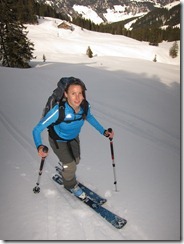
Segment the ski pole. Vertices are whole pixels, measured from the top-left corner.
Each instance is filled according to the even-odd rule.
[[[39,187],[41,175],[42,175],[42,172],[45,160],[46,157],[42,157],[39,170],[38,179],[35,187],[33,189],[34,194],[35,193],[39,193],[40,191],[40,187]],[[47,153],[48,152],[48,148],[49,147],[45,146],[44,145],[43,152]]]
[[[114,153],[113,142],[113,138],[109,138],[110,142],[110,146],[112,161],[113,170],[114,180],[115,190],[117,193],[117,186],[116,173],[115,168]],[[107,130],[111,133],[112,132],[112,128],[110,128]]]

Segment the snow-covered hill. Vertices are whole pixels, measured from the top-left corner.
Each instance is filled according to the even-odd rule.
[[[180,240],[180,112],[180,56],[173,60],[169,55],[169,49],[173,43],[163,43],[157,47],[150,46],[146,43],[120,36],[90,32],[74,26],[74,31],[64,30],[57,30],[56,25],[61,21],[45,17],[37,26],[28,26],[29,37],[35,44],[35,54],[36,58],[31,64],[33,68],[29,69],[15,69],[0,67],[0,134],[1,138],[0,181],[0,239],[5,240],[171,240]],[[39,120],[47,98],[55,88],[58,81],[62,76],[75,76],[83,80],[87,87],[87,97],[91,104],[93,114],[102,123],[105,128],[111,127],[115,130],[114,145],[118,192],[114,191],[112,163],[108,139],[102,136],[92,128],[89,124],[85,123],[80,136],[82,157],[77,172],[78,179],[108,199],[105,206],[128,220],[127,224],[122,230],[117,230],[101,218],[94,212],[60,187],[56,186],[51,178],[54,173],[57,160],[51,149],[45,164],[40,184],[41,192],[35,195],[32,190],[37,180],[40,161],[32,137],[32,129]],[[85,53],[89,45],[95,56],[90,60]],[[46,130],[43,134],[43,141],[49,147]],[[46,62],[42,62],[43,53],[46,57]],[[157,54],[157,62],[152,61]]]
[[[90,61],[95,62],[101,62],[101,58],[108,57],[109,58],[105,58],[107,62],[111,56],[116,57],[123,57],[130,58],[141,59],[153,61],[155,54],[157,58],[157,62],[179,65],[180,61],[180,56],[174,59],[169,56],[169,50],[173,44],[172,42],[166,42],[160,43],[158,47],[153,46],[149,46],[147,42],[142,42],[120,35],[116,35],[94,32],[92,32],[74,25],[73,26],[74,31],[56,28],[62,21],[58,19],[52,20],[51,18],[41,19],[39,25],[29,26],[29,32],[28,37],[34,40],[36,52],[34,53],[38,60],[42,60],[43,54],[45,54],[47,61],[63,61],[67,62],[68,58],[70,62],[77,62],[71,59],[70,55],[77,55],[78,59],[83,58],[89,45],[92,50],[95,58]],[[39,34],[43,38],[37,38]],[[134,67],[131,67],[131,71]]]

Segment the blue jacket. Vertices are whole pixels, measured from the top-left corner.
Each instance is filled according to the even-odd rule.
[[[67,141],[76,138],[79,134],[84,123],[83,119],[79,120],[82,116],[84,111],[81,107],[80,110],[77,114],[74,110],[66,101],[65,106],[65,119],[60,124],[56,125],[54,125],[54,129],[58,136],[62,138],[62,139]],[[45,115],[35,127],[33,130],[33,136],[36,147],[42,145],[41,132],[48,127],[48,126],[57,121],[59,114],[59,105],[57,104]],[[97,130],[102,134],[103,134],[105,130],[101,124],[97,121],[91,113],[90,110],[90,106],[89,104],[88,112],[86,118],[87,121]],[[69,121],[73,121],[69,123],[66,122]]]

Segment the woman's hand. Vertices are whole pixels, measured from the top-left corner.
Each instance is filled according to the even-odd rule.
[[[47,157],[48,155],[48,148],[46,146],[42,145],[41,144],[38,148],[38,155],[43,158]]]
[[[110,128],[107,128],[109,129],[104,131],[104,136],[108,137],[109,139],[113,139],[114,135],[114,131]]]

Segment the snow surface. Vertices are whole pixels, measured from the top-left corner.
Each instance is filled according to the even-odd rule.
[[[135,14],[130,13],[132,12],[128,13],[126,11],[126,6],[117,5],[116,4],[112,10],[112,8],[110,9],[106,9],[107,13],[105,13],[103,14],[106,19],[108,23],[116,22],[128,19],[134,17],[142,17],[147,13],[142,12]],[[126,25],[125,26],[126,28]]]
[[[92,11],[92,9],[89,5],[89,7],[81,5],[74,4],[73,7],[73,9],[81,15],[84,17],[82,18],[89,19],[95,23],[96,24],[100,24],[104,22],[102,18],[101,19],[93,9]]]
[[[58,19],[45,18],[41,20],[39,25],[28,25],[29,32],[28,36],[35,44],[35,53],[36,59],[31,62],[32,69],[21,69],[0,67],[0,102],[1,106],[0,115],[1,154],[0,171],[0,239],[5,240],[180,240],[180,57],[173,59],[169,56],[169,49],[173,43],[164,42],[157,47],[153,47],[144,42],[140,42],[123,36],[117,36],[87,31],[76,26],[74,31],[57,29]],[[51,177],[55,172],[54,168],[58,161],[51,149],[46,160],[40,182],[41,192],[35,195],[32,190],[37,181],[40,162],[32,137],[32,130],[39,120],[44,106],[48,97],[55,88],[58,81],[62,76],[74,76],[83,80],[87,87],[87,97],[91,104],[93,114],[105,128],[111,127],[115,130],[114,147],[118,193],[114,189],[114,183],[112,161],[110,151],[109,140],[101,135],[86,122],[80,135],[82,158],[77,170],[77,178],[95,191],[108,199],[105,207],[109,209],[128,220],[127,225],[119,231],[104,220],[93,211],[52,181]],[[89,45],[95,56],[90,60],[85,53]],[[44,144],[48,146],[47,131],[42,134]],[[156,53],[158,62],[152,62]],[[43,62],[43,53],[46,57],[46,62]]]

